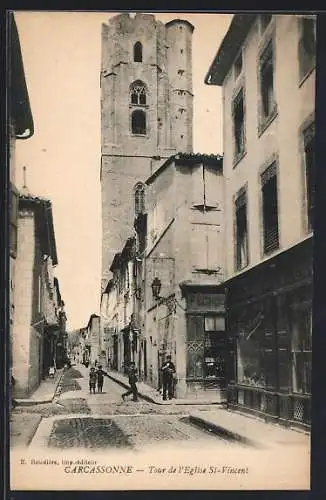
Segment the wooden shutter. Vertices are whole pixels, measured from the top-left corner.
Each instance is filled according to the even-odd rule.
[[[219,231],[217,226],[211,225],[213,226],[206,226],[207,244],[207,269],[212,270],[217,270],[222,267],[222,255],[221,248],[222,250],[221,239],[221,234]]]
[[[192,202],[193,206],[197,206],[197,207],[205,205],[204,204],[204,190],[203,169],[203,165],[197,165],[199,166],[194,166],[192,170]]]

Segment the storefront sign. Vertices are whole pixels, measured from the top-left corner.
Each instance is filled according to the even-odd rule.
[[[224,294],[192,293],[187,296],[187,310],[205,311],[224,312]]]

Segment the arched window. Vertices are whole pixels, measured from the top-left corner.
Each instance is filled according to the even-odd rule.
[[[147,92],[145,84],[141,81],[137,80],[131,84],[130,89],[130,98],[131,104],[142,106],[145,106],[147,103]]]
[[[145,212],[145,185],[142,183],[137,183],[134,189],[134,196],[135,210],[135,214],[136,216]]]
[[[133,52],[134,58],[134,62],[142,62],[142,45],[140,42],[136,42],[134,46]]]
[[[131,117],[131,121],[132,133],[134,134],[138,134],[145,135],[146,133],[146,115],[144,111],[142,110],[134,110],[132,113]]]

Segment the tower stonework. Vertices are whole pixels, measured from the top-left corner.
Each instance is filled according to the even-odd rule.
[[[102,202],[102,288],[110,276],[110,268],[114,254],[120,251],[133,230],[134,210],[133,190],[136,183],[144,180],[158,168],[169,157],[178,152],[192,152],[193,115],[192,70],[192,35],[194,27],[188,21],[176,19],[165,24],[155,19],[155,15],[138,13],[133,17],[126,12],[111,18],[108,23],[102,25],[102,57],[100,81],[101,85],[101,180]]]

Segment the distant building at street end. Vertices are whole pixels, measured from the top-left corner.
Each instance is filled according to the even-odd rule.
[[[110,266],[114,256],[122,247],[132,231],[133,223],[132,189],[138,181],[143,181],[165,162],[167,158],[179,151],[191,152],[193,145],[192,35],[194,27],[187,20],[175,19],[165,24],[155,19],[154,15],[138,13],[133,17],[125,12],[110,19],[108,24],[102,24],[102,58],[100,79],[101,91],[101,167],[102,213],[102,293],[111,277]]]
[[[226,259],[225,274],[228,350],[227,378],[228,382],[228,402],[230,407],[250,411],[276,421],[309,426],[311,421],[312,271],[312,245],[314,198],[316,19],[310,15],[236,14],[205,77],[206,84],[222,86],[223,92],[223,117],[225,200],[225,235]]]
[[[92,314],[89,319],[87,326],[81,330],[83,340],[84,350],[84,362],[94,364],[95,362],[100,360],[101,352],[101,347],[100,324],[100,315]]]

